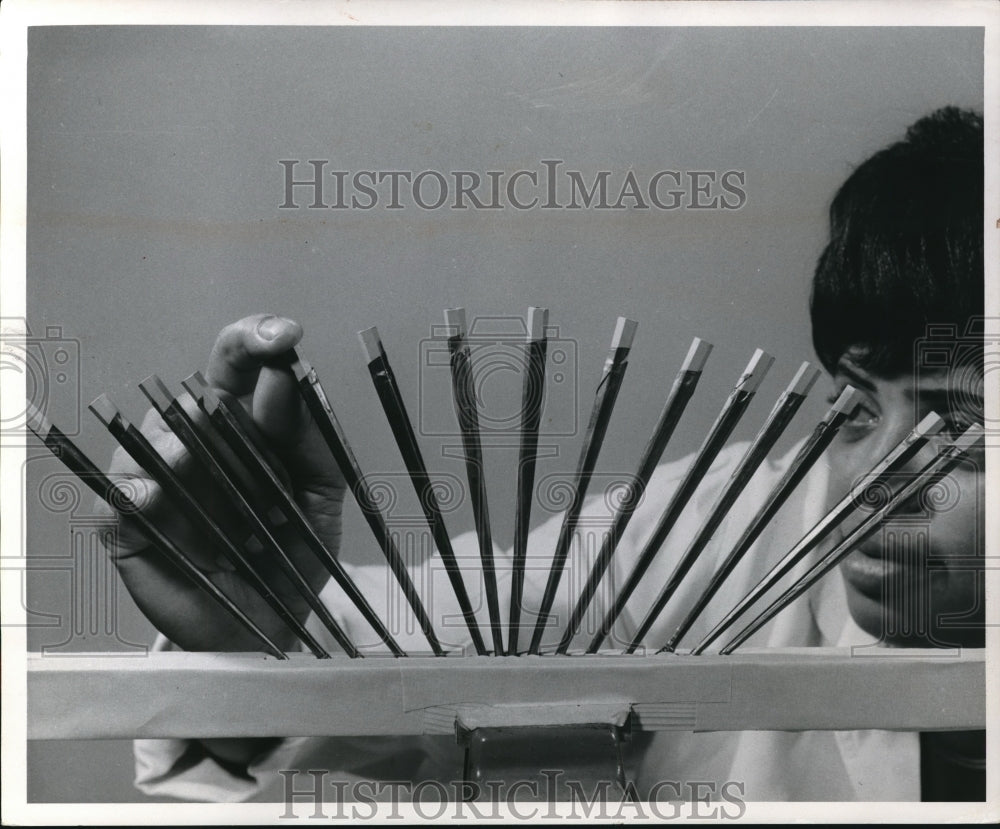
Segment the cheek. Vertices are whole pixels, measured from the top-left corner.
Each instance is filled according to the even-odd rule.
[[[851,489],[873,464],[870,457],[866,466],[863,453],[859,452],[855,443],[849,446],[835,444],[825,457],[828,473],[828,484],[826,500],[826,510],[832,509]]]
[[[946,481],[950,500],[930,516],[929,531],[929,559],[925,565],[932,605],[936,613],[955,616],[955,621],[961,624],[960,618],[964,617],[966,623],[982,622],[984,609],[985,494],[981,475],[954,475]]]
[[[964,510],[931,519],[928,526],[930,567],[968,567],[971,563],[970,559],[981,559],[985,550],[982,521],[978,519],[977,510]]]
[[[921,505],[927,512],[930,552],[933,557],[944,559],[941,566],[948,566],[948,559],[966,558],[962,565],[969,566],[969,557],[982,557],[985,552],[985,485],[983,476],[974,467],[967,465],[946,478],[924,493]]]
[[[905,565],[879,595],[850,595],[852,614],[865,630],[899,644],[960,645],[981,646],[984,618],[984,490],[980,475],[959,473],[925,494],[921,507],[888,523],[880,535],[882,556],[888,561]]]
[[[981,476],[960,470],[923,492],[888,520],[876,538],[880,540],[882,555],[917,569],[936,586],[935,592],[945,596],[952,582],[966,584],[969,578],[954,576],[982,571],[985,548],[985,494]]]

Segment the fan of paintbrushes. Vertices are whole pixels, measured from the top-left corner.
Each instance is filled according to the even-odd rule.
[[[538,654],[626,369],[637,322],[619,317],[599,381],[539,608],[527,649],[520,647],[524,577],[545,377],[548,311],[530,308],[526,328],[509,622],[504,637],[485,481],[473,363],[463,308],[445,311],[455,410],[461,433],[489,616],[489,645],[480,630],[420,446],[383,344],[375,327],[359,333],[371,377],[478,655]],[[89,408],[180,512],[228,559],[303,644],[320,659],[330,655],[272,589],[256,564],[262,552],[281,569],[348,657],[363,657],[278,541],[277,527],[290,525],[396,657],[407,656],[291,496],[268,446],[239,402],[211,388],[197,372],[182,383],[207,417],[208,426],[198,425],[156,375],[140,383],[140,389],[243,522],[245,533],[238,538],[212,517],[139,430],[102,394]],[[643,645],[673,652],[727,578],[819,458],[857,406],[858,392],[846,387],[805,440],[795,458],[721,562],[678,627],[665,643],[645,643],[645,638],[803,402],[820,373],[808,363],[803,363],[750,443],[624,650],[630,654]],[[586,650],[597,653],[756,393],[774,358],[758,349],[744,369],[686,469]],[[669,391],[653,433],[615,511],[555,652],[566,655],[638,504],[698,384],[713,346],[695,337]],[[447,655],[316,372],[296,348],[284,357],[305,402],[421,628],[434,656]],[[36,409],[28,426],[79,478],[117,510],[127,514],[158,550],[255,637],[267,652],[282,660],[285,652],[134,503],[125,487],[108,477]],[[738,622],[799,563],[863,508],[870,489],[882,487],[944,426],[942,418],[929,414],[809,531],[691,652],[700,654]],[[942,479],[983,436],[976,426],[942,447],[937,456],[861,520],[805,574],[781,592],[720,651],[728,654],[832,569],[922,488]],[[233,452],[222,453],[206,430],[213,430]]]

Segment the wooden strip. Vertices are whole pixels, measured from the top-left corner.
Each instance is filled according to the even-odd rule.
[[[623,727],[632,709],[627,703],[620,702],[602,703],[589,703],[581,702],[568,705],[562,702],[545,704],[519,704],[497,705],[466,704],[439,706],[425,709],[424,714],[425,733],[454,735],[457,728],[468,730],[479,728],[524,728],[531,727],[592,726],[597,723]]]
[[[373,735],[412,735],[426,732],[428,713],[446,707],[579,705],[625,703],[638,713],[639,729],[747,730],[867,729],[924,730],[980,729],[985,725],[985,651],[802,648],[747,651],[730,656],[663,654],[645,657],[614,655],[496,659],[491,657],[352,660],[341,656],[321,661],[307,654],[294,654],[284,662],[254,654],[159,652],[144,657],[101,654],[71,657],[28,656],[28,738],[35,739]]]

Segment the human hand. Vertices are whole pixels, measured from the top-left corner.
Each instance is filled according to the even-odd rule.
[[[273,453],[279,475],[329,551],[338,553],[345,483],[300,398],[292,372],[280,366],[280,358],[302,338],[302,328],[293,321],[269,315],[254,315],[226,327],[217,338],[204,376],[208,384],[220,397],[232,397],[244,406]],[[110,551],[132,596],[153,624],[177,645],[188,650],[256,650],[259,642],[150,546],[145,536],[124,515]],[[113,456],[110,472],[115,480],[127,479],[134,502],[241,608],[248,613],[275,642],[287,648],[295,641],[292,633],[242,574],[225,559],[132,458],[121,448]],[[141,431],[202,506],[241,548],[253,531],[224,498],[223,493],[154,409],[144,419]],[[328,573],[287,524],[275,529],[275,539],[314,591],[319,590]],[[253,558],[265,582],[301,622],[309,613],[309,604],[265,551]],[[198,425],[204,425],[207,418],[186,393],[177,398]]]

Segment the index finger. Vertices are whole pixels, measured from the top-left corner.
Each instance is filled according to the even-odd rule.
[[[303,335],[302,327],[296,321],[270,314],[257,314],[242,319],[228,326],[221,331],[213,347],[206,370],[206,378],[209,384],[239,397],[249,394],[254,390],[262,364],[284,353],[297,344]]]

